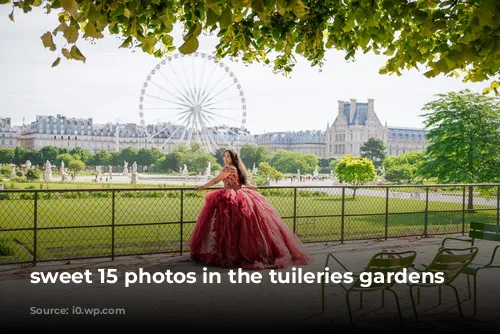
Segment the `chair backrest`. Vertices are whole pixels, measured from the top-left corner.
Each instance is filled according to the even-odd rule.
[[[375,254],[370,260],[364,270],[365,275],[371,275],[371,280],[375,281],[369,287],[365,287],[365,283],[362,277],[358,278],[354,284],[356,288],[367,288],[378,289],[389,288],[398,282],[392,277],[388,277],[390,273],[395,273],[403,271],[405,268],[409,268],[413,263],[417,255],[416,251],[392,252],[384,252],[386,251]],[[376,283],[375,275],[383,275],[383,283]]]
[[[500,242],[500,225],[487,224],[483,223],[475,222],[471,222],[470,224],[469,237],[475,239],[479,239]]]
[[[439,272],[443,273],[444,280],[443,284],[449,284],[473,261],[479,251],[478,247],[469,247],[467,248],[441,248],[436,255],[431,263],[426,269],[425,272],[435,273]]]

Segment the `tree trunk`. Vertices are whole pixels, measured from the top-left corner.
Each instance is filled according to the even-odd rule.
[[[473,187],[472,185],[470,186],[469,187],[468,204],[467,209],[469,213],[473,213],[474,212],[473,205]]]

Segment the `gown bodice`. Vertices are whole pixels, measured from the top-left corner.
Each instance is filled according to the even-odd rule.
[[[231,174],[224,179],[223,180],[224,188],[230,189],[234,189],[236,190],[241,189],[241,184],[239,178],[238,172],[235,166],[229,165],[230,166],[225,166],[222,171],[231,173]]]

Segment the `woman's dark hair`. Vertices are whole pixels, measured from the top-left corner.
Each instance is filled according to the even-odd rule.
[[[239,157],[238,153],[234,150],[232,149],[228,149],[224,152],[228,152],[231,158],[232,164],[236,167],[239,177],[240,182],[242,185],[246,185],[248,177],[247,176],[247,172],[246,168],[244,164]]]

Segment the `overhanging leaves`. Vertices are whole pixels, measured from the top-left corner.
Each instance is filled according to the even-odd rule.
[[[180,45],[179,52],[190,53],[198,48],[198,39],[202,31],[215,33],[218,40],[214,53],[218,58],[235,57],[249,63],[256,61],[272,65],[274,71],[287,74],[292,71],[297,55],[301,55],[314,66],[323,66],[327,49],[344,50],[346,60],[353,60],[359,52],[388,55],[389,61],[379,73],[400,75],[403,70],[419,67],[426,77],[432,78],[440,75],[460,75],[465,83],[492,80],[485,92],[497,91],[500,68],[500,1],[492,0],[447,1],[431,0],[422,1],[406,0],[339,1],[335,0],[255,0],[157,1],[143,0],[121,1],[67,0],[48,0],[43,2],[49,8],[63,8],[66,15],[61,15],[55,25],[63,24],[82,32],[75,41],[74,30],[62,30],[69,41],[76,42],[81,38],[99,39],[104,37],[104,31],[121,36],[126,40],[120,47],[139,47],[145,52],[160,57],[175,49],[174,45]],[[172,31],[174,24],[185,26],[187,32],[182,43],[162,39]],[[20,8],[23,13],[29,12],[33,6],[40,6],[42,1],[13,2],[13,6]],[[156,41],[162,41],[162,46],[156,49],[150,46]],[[47,40],[45,47],[53,49],[52,44]],[[1,5],[9,1],[0,0]]]

